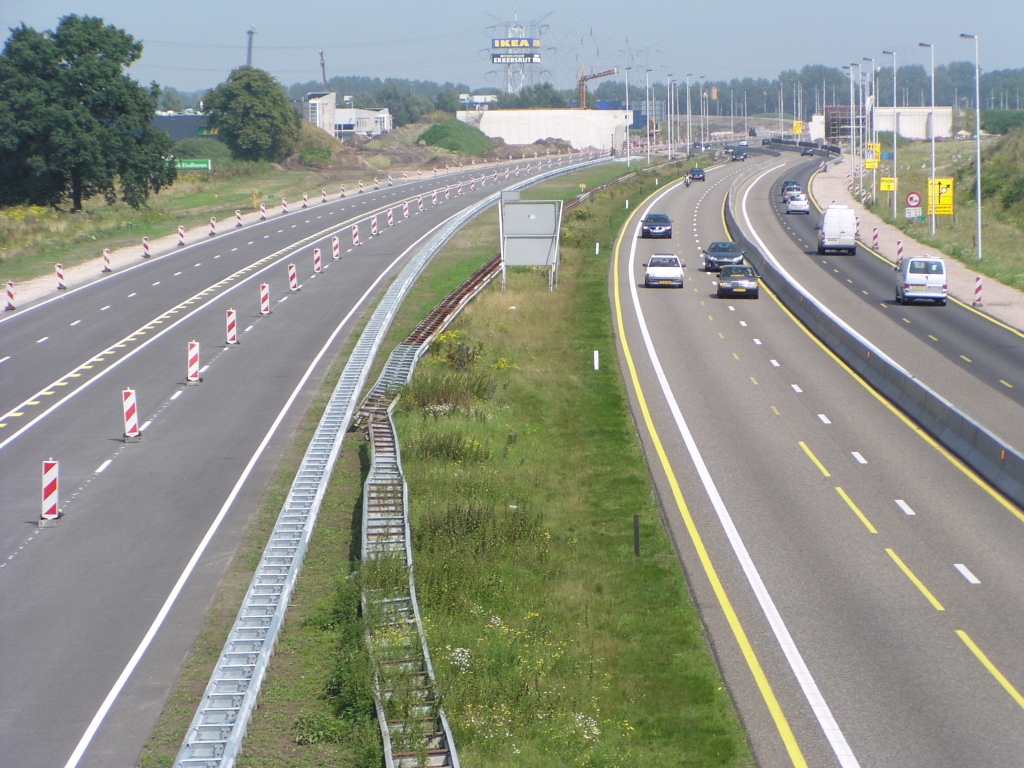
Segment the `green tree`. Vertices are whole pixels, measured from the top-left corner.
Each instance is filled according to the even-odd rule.
[[[219,136],[228,146],[236,158],[253,161],[258,160],[280,161],[294,151],[298,141],[301,121],[280,84],[267,72],[251,67],[243,66],[232,71],[227,80],[205,95],[204,102],[208,126],[219,128]]]
[[[155,83],[146,90],[124,72],[141,54],[143,46],[124,31],[105,24],[100,18],[71,15],[62,18],[55,32],[39,32],[24,25],[12,30],[0,58],[0,205],[27,203],[56,206],[70,197],[73,210],[81,210],[83,200],[102,193],[109,204],[117,200],[118,182],[122,199],[136,209],[144,204],[149,194],[171,184],[176,177],[174,166],[167,161],[172,143],[167,133],[150,128],[160,91]]]
[[[453,114],[462,108],[461,107],[458,95],[453,89],[444,89],[438,95],[436,101],[436,106],[438,110]]]
[[[173,112],[182,112],[185,108],[181,95],[175,88],[167,88],[163,90],[160,100],[160,109]]]

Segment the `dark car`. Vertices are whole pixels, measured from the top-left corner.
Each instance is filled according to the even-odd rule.
[[[757,133],[756,128],[753,127],[749,129],[748,134],[751,137],[756,137]]]
[[[767,146],[771,145],[772,142],[771,138],[763,138],[762,141],[762,146]]]
[[[728,241],[715,241],[710,244],[704,252],[704,271],[719,271],[722,267],[742,264],[744,253],[736,242]]]
[[[792,179],[788,179],[781,182],[781,191],[780,193],[784,199],[789,191],[793,189],[801,190],[800,183]]]
[[[804,147],[801,152],[801,156],[813,156],[814,154],[813,149],[809,147]]]
[[[727,295],[733,296],[740,295],[755,299],[759,296],[759,284],[757,275],[750,265],[730,265],[721,267],[718,281],[717,292],[717,297],[721,298]]]
[[[692,181],[706,181],[706,177],[705,172],[702,168],[698,167],[694,167],[688,171],[688,175],[689,175]]]
[[[641,238],[672,238],[672,222],[666,214],[660,213],[648,213],[641,222]]]
[[[747,158],[747,154],[745,148],[737,148],[733,150],[731,160],[735,162],[736,161],[741,161],[745,162]]]

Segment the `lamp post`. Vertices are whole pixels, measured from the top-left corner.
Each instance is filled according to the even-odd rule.
[[[863,57],[863,61],[871,63],[870,92],[871,104],[869,130],[870,140],[872,144],[872,149],[875,150],[878,144],[876,135],[875,112],[877,106],[875,61],[874,57]],[[880,161],[879,153],[876,153],[871,174],[871,194],[872,204],[876,203],[876,170]]]
[[[666,88],[667,132],[669,155],[669,160],[672,161],[672,145],[673,141],[672,122],[672,101],[671,97],[672,91],[672,80],[673,74],[669,73],[666,77]]]
[[[980,141],[980,76],[979,53],[979,40],[977,35],[961,34],[960,37],[966,39],[973,39],[975,43],[975,146],[976,176],[975,192],[976,196],[976,258],[980,261],[982,257],[982,245],[981,212],[982,208],[981,191],[981,164]]]
[[[849,125],[850,159],[851,164],[850,173],[850,179],[852,184],[854,167],[856,163],[855,143],[854,122],[854,103],[853,80],[853,66],[844,66],[841,68],[849,73]]]
[[[686,75],[686,92],[687,128],[687,155],[688,157],[692,147],[691,128],[691,103],[690,82],[691,72]]]
[[[935,183],[935,96],[934,73],[934,44],[919,43],[919,47],[930,48],[931,58],[930,80],[931,90],[930,129],[929,128],[931,147],[931,173],[927,199],[931,208],[930,223],[930,235],[934,236],[936,229],[936,211],[937,205]]]
[[[899,130],[898,129],[898,121],[896,101],[897,85],[896,77],[897,67],[897,55],[895,51],[883,51],[883,54],[892,56],[893,60],[893,119],[892,123],[893,135],[893,174],[895,189],[892,194],[892,214],[894,222],[897,216],[898,178],[898,155],[897,150]]]
[[[701,147],[702,153],[706,142],[704,130],[704,110],[705,106],[704,95],[704,87],[705,76],[699,76],[699,106],[700,112],[699,119],[701,139]]]
[[[646,140],[647,166],[650,167],[651,135],[650,129],[651,115],[650,80],[651,68],[646,68],[646,113],[645,118]]]
[[[631,145],[630,128],[633,122],[633,118],[632,113],[629,108],[629,84],[628,79],[631,66],[625,67],[625,85],[626,89],[625,108],[629,122],[626,128],[627,169],[631,168]]]

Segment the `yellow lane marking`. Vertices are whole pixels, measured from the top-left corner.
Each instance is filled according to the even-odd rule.
[[[756,386],[758,386],[758,383],[756,379],[752,376],[751,375],[750,379],[752,383]]]
[[[877,531],[867,518],[842,488],[837,486],[835,489],[840,496],[860,519],[872,535],[873,534],[877,534]]]
[[[59,381],[61,382],[56,382],[56,386],[67,386],[68,382],[66,381]]]
[[[90,370],[95,366],[89,365],[83,365],[79,368],[86,370]]]
[[[7,424],[5,423],[0,423],[0,428],[7,426]]]
[[[808,457],[822,473],[826,478],[831,476],[828,471],[803,441],[799,441],[799,445]]]
[[[972,360],[964,355],[962,355],[961,353],[960,358],[969,363],[972,363]]]
[[[1004,689],[1016,702],[1020,706],[1024,709],[1024,697],[1017,690],[1002,674],[981,650],[965,632],[961,630],[956,630],[956,633],[965,644],[988,671]]]
[[[732,357],[733,356],[735,360],[739,360],[739,357],[737,353],[732,353]]]
[[[937,611],[944,611],[944,608],[924,585],[902,561],[891,548],[886,548],[886,551],[892,559],[908,578],[921,592]]]
[[[619,259],[622,241],[628,229],[624,226],[620,232],[616,242],[613,269],[613,286],[617,329],[623,352],[643,419],[672,492],[672,496],[721,608],[755,680],[795,768],[806,768],[806,761],[756,654],[719,577],[688,508],[648,408],[626,337],[621,303]]]
[[[78,373],[72,373],[68,376],[74,378],[81,377],[82,374]]]
[[[41,393],[44,396],[49,396],[55,394],[54,390],[48,390],[50,391],[45,391]]]
[[[781,415],[779,411],[776,406],[772,405],[771,409],[776,416],[780,416]]]
[[[724,339],[724,334],[721,332],[719,332],[718,335],[720,339]]]
[[[116,344],[115,346],[118,348],[122,348],[126,347],[126,344],[120,343],[122,344]]]
[[[867,295],[869,295],[868,291],[864,290],[862,290],[862,294]]]
[[[19,417],[25,414],[23,413],[25,412],[11,412],[8,416],[15,417]]]
[[[902,318],[901,318],[904,323],[910,324],[911,321],[908,318],[904,317]]]
[[[32,400],[26,402],[25,405],[33,405],[31,406],[39,405],[40,401],[38,400]]]
[[[1024,522],[1024,514],[1010,501],[937,441],[881,395],[866,381],[845,363],[798,320],[772,291],[765,286],[766,293],[803,333],[839,366],[897,418],[954,466],[983,490],[994,500],[1021,521]]]
[[[709,321],[713,321],[713,317],[710,315],[708,315],[708,317]]]
[[[930,334],[928,334],[928,337],[934,341],[938,342],[938,338]]]
[[[1000,379],[999,382],[1008,388],[1013,388],[1013,385],[1009,383],[1004,380]]]

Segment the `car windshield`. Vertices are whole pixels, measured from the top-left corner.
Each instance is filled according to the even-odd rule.
[[[799,187],[799,183],[794,180],[784,180],[782,184],[783,189],[791,187]]]
[[[749,267],[723,267],[721,274],[721,278],[725,279],[730,278],[752,278],[754,275],[753,270]]]
[[[655,256],[650,259],[649,266],[654,268],[661,267],[679,267],[678,259],[674,257]]]
[[[718,242],[712,242],[707,250],[711,253],[739,253],[739,247],[737,243],[733,242],[720,241]]]
[[[694,167],[688,172],[692,174],[699,173],[703,173],[703,169],[699,167]]]
[[[646,223],[655,224],[666,224],[670,222],[669,217],[665,214],[652,213],[647,215],[646,219]]]
[[[807,198],[805,194],[799,193],[791,196],[791,200],[795,202],[806,202]]]
[[[944,274],[943,263],[936,261],[912,261],[909,270],[910,274]]]

